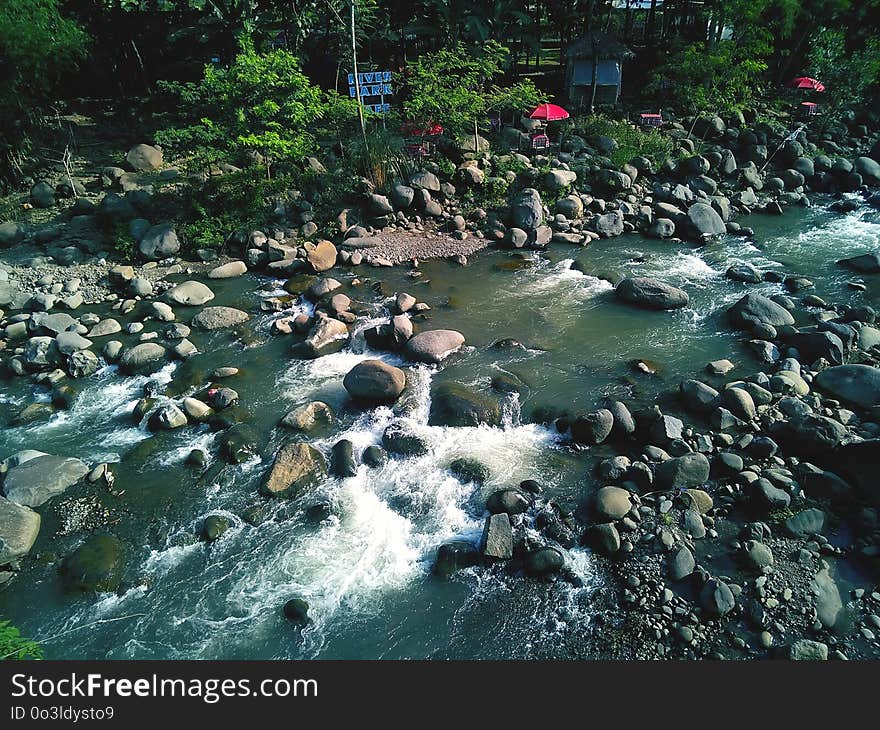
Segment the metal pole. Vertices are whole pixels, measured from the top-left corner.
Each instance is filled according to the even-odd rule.
[[[367,140],[360,87],[357,63],[355,27],[355,0],[351,0],[350,7],[350,24],[352,53],[353,73],[358,109],[359,120],[365,144]]]

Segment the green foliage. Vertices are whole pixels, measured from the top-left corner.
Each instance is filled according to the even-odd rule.
[[[502,74],[510,52],[495,41],[487,41],[480,50],[468,49],[460,42],[432,53],[422,55],[409,66],[408,97],[404,103],[404,110],[408,119],[421,126],[425,126],[432,122],[438,122],[454,135],[472,134],[475,122],[482,122],[491,111],[521,111],[541,101],[541,95],[529,79],[505,87],[491,82]]]
[[[0,660],[12,660],[41,659],[43,655],[42,648],[34,641],[23,637],[18,629],[7,620],[0,620]]]
[[[264,54],[257,52],[250,41],[243,41],[240,51],[228,69],[219,69],[209,65],[205,67],[203,79],[197,83],[161,82],[161,87],[178,98],[182,125],[163,130],[156,135],[156,141],[176,152],[195,152],[194,163],[201,168],[220,161],[240,161],[248,151],[262,156],[268,177],[272,165],[281,161],[296,161],[316,151],[316,121],[326,117],[325,123],[336,130],[356,115],[356,105],[313,86],[300,69],[299,60],[286,50],[274,50]]]
[[[588,140],[592,137],[607,136],[617,141],[619,147],[608,155],[615,167],[619,168],[637,156],[647,157],[657,167],[672,154],[675,148],[674,141],[662,132],[651,130],[645,131],[626,121],[613,119],[601,113],[584,117],[573,118],[564,122],[563,133],[574,133]]]
[[[42,123],[41,107],[45,104],[63,72],[73,70],[85,56],[89,45],[89,37],[79,25],[61,14],[57,0],[1,0],[0,5],[0,179],[10,180],[17,177],[23,157],[30,151],[29,134]]]
[[[857,105],[867,98],[867,91],[880,83],[880,41],[875,37],[867,39],[863,47],[857,50],[847,49],[847,37],[842,30],[834,28],[824,28],[815,36],[811,49],[808,70],[809,75],[819,79],[825,84],[828,90],[824,96],[820,107],[825,113],[829,121],[835,121],[844,109]]]

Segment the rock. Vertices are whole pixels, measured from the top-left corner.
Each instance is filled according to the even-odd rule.
[[[40,181],[32,186],[30,192],[30,199],[35,208],[49,208],[55,205],[55,189],[45,181]]]
[[[55,345],[59,352],[66,355],[70,355],[77,351],[87,349],[93,345],[92,341],[83,337],[75,332],[70,332],[66,331],[57,334],[55,341]]]
[[[756,324],[765,324],[777,327],[794,324],[794,319],[790,312],[775,302],[757,293],[749,293],[744,296],[728,310],[728,316],[735,327],[746,330],[751,330]]]
[[[815,576],[810,586],[814,596],[814,601],[818,619],[824,627],[831,629],[836,625],[843,609],[843,605],[838,588],[827,568],[823,568]]]
[[[298,598],[294,598],[289,600],[284,604],[283,611],[285,618],[292,623],[300,625],[307,625],[310,621],[308,615],[309,605],[305,600]]]
[[[147,424],[152,431],[166,430],[171,430],[182,427],[187,425],[188,421],[186,416],[181,409],[174,404],[170,403],[162,406],[152,413]]]
[[[329,270],[336,264],[338,251],[332,242],[325,240],[321,240],[313,247],[306,247],[306,258],[312,268],[316,273],[320,273]]]
[[[687,293],[682,290],[654,279],[644,277],[624,278],[617,287],[615,292],[622,300],[635,305],[656,310],[667,310],[688,306],[689,300]]]
[[[415,192],[412,187],[400,184],[392,185],[390,197],[395,208],[402,209],[407,209],[412,205]],[[424,174],[432,175],[432,173],[426,173]],[[438,183],[438,192],[439,190],[439,181]]]
[[[493,559],[506,560],[513,557],[513,534],[509,517],[505,512],[490,515],[486,520],[481,543],[483,547],[483,555]]]
[[[713,501],[710,495],[703,490],[690,488],[685,491],[694,509],[701,515],[707,514],[713,507]]]
[[[757,413],[755,403],[748,391],[743,388],[734,387],[730,387],[723,390],[721,394],[721,399],[723,403],[730,411],[735,416],[747,422],[755,418]]]
[[[515,227],[526,230],[535,229],[543,222],[543,207],[540,195],[537,190],[530,188],[525,188],[521,192],[514,200],[511,206],[511,224]]]
[[[220,444],[220,455],[228,464],[240,464],[254,457],[257,453],[258,435],[252,427],[247,424],[238,423],[225,430],[219,438]]]
[[[262,484],[262,490],[271,496],[283,496],[296,497],[304,490],[326,475],[327,469],[325,460],[321,453],[308,444],[304,443],[286,443],[277,453],[273,463]]]
[[[208,515],[202,524],[201,535],[202,540],[208,542],[212,542],[218,539],[228,530],[231,525],[230,520],[226,517],[222,515]]]
[[[571,425],[571,431],[573,439],[578,442],[592,445],[602,443],[611,433],[614,423],[613,414],[607,409],[600,409],[594,412],[578,417]]]
[[[632,415],[626,405],[619,401],[610,401],[607,405],[607,409],[612,415],[613,420],[612,435],[620,438],[632,435],[636,429],[636,425]]]
[[[405,292],[397,293],[395,300],[395,307],[398,314],[404,314],[410,311],[416,306],[417,302],[416,298]]]
[[[619,520],[626,516],[633,507],[630,493],[625,489],[619,487],[609,486],[600,488],[596,495],[596,510],[600,515],[609,520]]]
[[[18,244],[24,239],[25,233],[25,229],[18,223],[11,221],[0,222],[0,248],[9,248]]]
[[[400,421],[396,421],[388,426],[383,433],[382,444],[388,452],[402,456],[419,456],[427,454],[429,450],[427,442],[415,433],[406,425]]]
[[[842,364],[845,349],[842,341],[837,335],[829,331],[819,332],[798,332],[785,337],[786,344],[796,349],[800,355],[801,359],[806,362],[813,362],[818,359],[823,358],[834,365]]]
[[[674,488],[687,489],[698,487],[704,484],[708,481],[710,470],[710,464],[705,455],[696,452],[686,454],[682,456],[668,459],[657,466],[655,477],[655,484],[658,489],[669,490]]]
[[[516,515],[526,512],[530,505],[530,501],[528,497],[520,491],[516,489],[501,489],[494,492],[489,496],[486,502],[486,508],[491,514],[503,513],[510,515]]]
[[[435,174],[429,171],[422,170],[413,174],[410,179],[410,184],[414,187],[426,190],[432,193],[439,193],[441,189],[440,179]]]
[[[785,509],[789,506],[791,499],[790,495],[783,490],[776,487],[768,480],[763,478],[758,478],[751,487],[755,497],[768,509]]]
[[[621,546],[621,541],[619,533],[613,522],[594,525],[588,528],[584,535],[584,542],[595,551],[604,555],[612,555],[618,552]]]
[[[665,239],[673,237],[675,234],[676,227],[674,222],[668,218],[663,217],[659,217],[654,220],[654,222],[649,230],[649,234],[655,238]]]
[[[310,432],[321,426],[326,426],[331,424],[333,420],[332,410],[327,404],[320,401],[315,401],[299,406],[287,413],[282,420],[282,425],[295,430],[305,432]]]
[[[448,577],[458,570],[477,565],[480,556],[476,548],[470,543],[463,541],[454,541],[440,546],[434,563],[433,572],[440,577]]]
[[[880,185],[880,163],[869,157],[861,156],[854,161],[854,170],[861,175],[865,182],[870,185]]]
[[[138,249],[144,257],[150,260],[161,259],[178,253],[180,249],[180,243],[172,223],[164,223],[157,225],[151,226],[144,234],[138,244]]]
[[[584,209],[583,203],[580,197],[576,195],[569,195],[556,202],[556,212],[564,216],[570,220],[577,220],[583,217]]]
[[[380,468],[384,467],[388,460],[388,456],[384,449],[377,445],[371,445],[364,450],[361,456],[362,462],[368,466],[374,468]]]
[[[457,382],[445,382],[432,388],[429,425],[438,426],[476,426],[482,423],[494,426],[501,425],[501,405],[494,397],[471,390]]]
[[[735,598],[730,588],[727,584],[720,580],[714,578],[707,581],[700,593],[700,602],[703,608],[710,617],[723,617],[732,611],[735,606]]]
[[[794,537],[802,537],[821,534],[825,526],[826,516],[822,510],[817,508],[807,508],[785,520],[784,525],[787,532]]]
[[[169,290],[167,294],[168,299],[174,304],[193,306],[201,306],[214,299],[214,294],[209,287],[200,282],[189,280],[176,285]]]
[[[719,397],[718,391],[699,381],[691,379],[680,382],[679,388],[681,397],[686,409],[696,412],[707,412],[713,408],[717,404]]]
[[[833,397],[858,407],[865,409],[880,405],[880,368],[861,364],[852,364],[848,365],[839,365],[822,370],[813,381],[822,390],[828,393]]]
[[[760,572],[765,568],[774,565],[774,558],[771,549],[761,542],[754,540],[748,540],[744,546],[746,558],[753,569]]]
[[[695,202],[688,208],[687,215],[691,226],[701,240],[702,239],[719,236],[726,233],[726,227],[723,220],[716,210],[710,205],[705,203]]]
[[[577,174],[572,170],[554,169],[549,171],[544,175],[543,182],[545,187],[552,192],[556,192],[564,189],[573,184],[577,179]]]
[[[340,351],[348,341],[349,333],[346,324],[337,319],[320,315],[304,342],[294,348],[295,354],[305,358],[313,359]]]
[[[163,155],[161,150],[155,147],[144,144],[137,144],[129,150],[126,156],[126,161],[132,169],[138,172],[150,172],[159,169],[163,163]]]
[[[205,402],[193,397],[185,397],[182,401],[182,408],[188,418],[198,422],[207,420],[213,414],[213,410]]]
[[[340,478],[347,478],[356,476],[357,472],[357,466],[354,455],[353,444],[349,439],[342,439],[333,446],[331,452],[331,473]]]
[[[839,260],[837,263],[860,273],[875,274],[880,272],[880,253],[869,253]]]
[[[247,272],[247,265],[242,261],[231,261],[227,263],[216,267],[208,272],[208,279],[221,279],[234,278],[242,275]]]
[[[564,565],[564,559],[562,554],[559,550],[549,547],[544,547],[529,553],[525,558],[524,563],[524,570],[527,575],[534,577],[540,577],[552,574],[560,571]]]
[[[89,472],[88,466],[79,459],[49,455],[43,455],[28,460],[9,469],[3,483],[3,492],[9,501],[28,507],[38,507],[78,482]]]
[[[154,371],[166,360],[167,351],[165,347],[155,342],[144,342],[126,350],[119,360],[119,368],[126,374],[137,374]]]
[[[828,453],[841,444],[847,434],[845,427],[838,422],[826,417],[813,414],[808,414],[792,418],[787,421],[774,423],[771,428],[770,435],[794,453],[806,456]]]
[[[696,566],[696,562],[692,553],[686,546],[683,546],[670,556],[668,567],[670,579],[674,581],[680,581],[692,574]]]
[[[402,393],[406,385],[406,377],[403,371],[382,361],[370,359],[363,361],[350,370],[344,379],[343,384],[349,394],[353,399],[366,405],[379,405],[393,403]]]
[[[0,566],[6,565],[23,557],[30,551],[39,533],[41,521],[40,515],[27,507],[0,497]]]
[[[624,217],[620,211],[614,211],[600,215],[596,218],[594,222],[595,231],[603,238],[611,238],[621,235],[624,231]]]
[[[828,646],[824,643],[806,639],[800,639],[793,642],[789,649],[789,659],[793,661],[824,661],[828,659]]]
[[[117,589],[121,581],[125,555],[124,545],[118,538],[109,534],[96,534],[87,538],[85,542],[64,560],[60,570],[64,587],[69,591],[94,592],[111,592]]]
[[[427,330],[416,335],[408,340],[404,348],[405,355],[411,360],[431,364],[439,364],[449,355],[459,350],[464,343],[465,339],[461,333],[451,330]]]
[[[726,272],[726,277],[732,280],[748,283],[760,283],[762,280],[762,276],[754,266],[746,262],[737,262],[729,267]]]
[[[194,328],[206,331],[210,331],[238,326],[242,324],[250,319],[250,315],[244,311],[230,307],[224,306],[213,306],[206,307],[196,314],[191,323]]]

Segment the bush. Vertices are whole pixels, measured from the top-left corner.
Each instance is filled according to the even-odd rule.
[[[42,649],[36,642],[22,636],[19,629],[6,620],[0,620],[0,660],[12,660],[41,659],[43,655]]]
[[[274,50],[264,54],[257,52],[250,41],[243,41],[240,51],[228,69],[205,66],[203,79],[197,83],[160,82],[160,87],[174,97],[180,110],[179,125],[157,132],[155,141],[179,153],[194,154],[190,164],[201,170],[217,162],[241,162],[249,152],[261,156],[267,177],[271,177],[272,165],[283,162],[296,162],[318,150],[316,135],[349,126],[357,116],[356,103],[312,85],[300,68],[299,60],[286,50]]]
[[[615,140],[618,144],[618,148],[608,155],[614,166],[618,168],[638,156],[646,157],[656,166],[662,164],[673,152],[675,146],[671,138],[657,131],[644,131],[624,120],[616,120],[601,114],[570,119],[563,128],[564,133],[579,135],[588,140],[593,137],[606,136]]]

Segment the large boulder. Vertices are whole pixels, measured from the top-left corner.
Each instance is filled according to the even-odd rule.
[[[876,185],[880,184],[880,163],[869,157],[862,156],[856,159],[854,165],[855,171],[860,174],[865,182],[870,185]]]
[[[83,478],[89,471],[88,466],[79,459],[49,455],[43,455],[26,461],[12,468],[7,473],[2,487],[6,498],[12,502],[29,507],[39,507],[53,497],[60,494]]]
[[[380,360],[370,359],[359,363],[347,373],[343,381],[343,385],[353,400],[369,405],[379,405],[393,403],[402,393],[406,385],[406,377],[404,371]]]
[[[132,169],[138,172],[148,172],[153,171],[161,167],[163,163],[163,156],[162,151],[155,147],[145,144],[137,144],[129,150],[126,156],[126,161]]]
[[[119,361],[120,370],[127,374],[138,374],[152,372],[156,370],[165,362],[167,351],[165,347],[155,342],[143,342],[125,351]]]
[[[499,402],[491,396],[471,390],[462,384],[454,382],[447,382],[434,387],[432,391],[429,424],[441,426],[476,426],[482,423],[496,426],[501,424],[501,408]]]
[[[511,207],[511,222],[512,226],[526,230],[535,229],[541,225],[543,218],[543,207],[540,195],[537,190],[525,187],[513,201]]]
[[[0,566],[16,561],[28,553],[33,545],[39,533],[41,519],[40,515],[27,507],[13,502],[0,496]]]
[[[697,202],[691,205],[687,213],[688,219],[692,228],[697,235],[698,238],[703,239],[723,235],[726,231],[726,227],[724,221],[715,209],[709,204]]]
[[[121,541],[113,535],[107,534],[91,535],[82,545],[65,559],[60,570],[64,587],[69,591],[96,592],[108,592],[115,591],[121,582],[124,565],[125,549]]]
[[[164,223],[152,226],[146,231],[138,244],[139,251],[147,259],[154,260],[161,259],[178,253],[181,246],[172,223]]]
[[[614,417],[611,411],[605,408],[580,416],[573,421],[571,425],[572,438],[577,442],[592,445],[602,443],[610,435],[614,425]]]
[[[170,301],[175,304],[191,306],[200,306],[205,304],[214,298],[214,294],[211,289],[201,282],[191,280],[177,284],[168,291],[167,296]]]
[[[869,408],[880,405],[880,369],[872,366],[860,364],[849,364],[827,368],[818,373],[814,382],[821,389],[837,399],[862,408]]]
[[[383,433],[382,440],[382,445],[389,453],[405,457],[412,456],[421,456],[427,454],[429,450],[429,445],[424,439],[413,431],[405,422],[395,421],[388,426]]]
[[[326,240],[322,240],[313,246],[306,246],[306,259],[316,273],[320,273],[329,270],[336,264],[337,258],[337,250],[335,246],[332,242]]]
[[[654,483],[658,489],[669,490],[674,488],[689,489],[701,486],[709,480],[710,464],[704,454],[694,452],[682,456],[669,459],[659,464],[656,470]]]
[[[416,335],[408,340],[404,348],[404,353],[410,360],[430,364],[439,364],[449,355],[461,348],[465,341],[464,337],[461,333],[451,330],[427,330]]]
[[[294,348],[294,353],[302,357],[312,359],[340,351],[348,341],[349,333],[346,324],[334,318],[323,316],[318,319],[305,340]]]
[[[561,169],[553,169],[546,173],[543,181],[546,188],[551,191],[557,192],[573,184],[577,180],[577,175],[574,171]]]
[[[8,248],[16,245],[24,239],[25,233],[24,227],[13,221],[0,222],[0,248]]]
[[[847,430],[841,423],[827,417],[810,413],[772,424],[770,430],[770,435],[794,454],[804,456],[814,456],[831,452],[843,442],[847,435]]]
[[[619,487],[609,486],[600,488],[596,495],[596,507],[597,513],[606,519],[611,520],[619,520],[626,516],[632,508],[633,505],[630,493],[625,489]]]
[[[295,497],[305,489],[314,484],[327,474],[327,465],[323,455],[309,444],[299,442],[285,444],[277,453],[273,463],[262,483],[262,490],[271,496],[284,496]]]
[[[618,236],[622,234],[624,230],[624,218],[622,213],[618,210],[603,214],[597,217],[594,222],[594,226],[598,234],[603,238],[610,238]]]
[[[728,316],[733,325],[740,329],[751,330],[755,325],[766,324],[776,327],[787,325],[793,325],[795,320],[791,313],[780,305],[764,296],[756,293],[748,293],[728,309]]]
[[[615,291],[616,295],[628,303],[654,310],[666,310],[675,309],[687,306],[689,302],[689,295],[682,290],[658,280],[646,277],[629,277],[622,280],[618,285]]]
[[[214,306],[210,307],[206,307],[196,314],[192,321],[192,326],[197,329],[208,331],[233,327],[242,324],[250,319],[250,315],[243,311],[235,308],[224,306]]]
[[[875,274],[880,272],[880,253],[867,253],[840,260],[837,263],[860,273]]]

